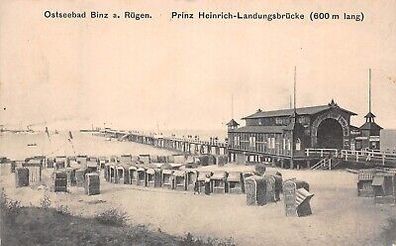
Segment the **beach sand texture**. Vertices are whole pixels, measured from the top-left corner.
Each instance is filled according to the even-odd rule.
[[[142,188],[129,185],[112,184],[105,182],[101,172],[101,194],[94,196],[85,196],[83,188],[69,187],[69,193],[51,193],[47,188],[27,187],[14,189],[14,176],[2,170],[1,175],[1,185],[10,197],[19,200],[25,205],[39,206],[41,200],[45,194],[52,200],[52,206],[67,205],[75,215],[92,216],[98,212],[111,207],[119,207],[128,213],[131,223],[147,225],[154,230],[160,229],[165,232],[175,235],[183,235],[188,232],[205,237],[211,236],[224,238],[233,237],[237,245],[382,245],[380,238],[383,227],[387,225],[387,218],[396,218],[395,206],[374,204],[373,198],[357,197],[356,185],[357,179],[356,175],[341,170],[337,171],[285,170],[280,169],[284,179],[295,178],[307,181],[310,185],[311,192],[315,194],[311,202],[313,215],[299,218],[285,216],[283,202],[273,203],[261,207],[247,206],[245,195],[225,194],[218,194],[209,196],[195,195],[191,192],[174,191],[160,188]],[[131,143],[104,142],[100,137],[97,146],[98,154],[121,152],[128,150],[137,149],[146,153],[159,153],[164,151]],[[235,165],[228,164],[224,167],[209,166],[202,169],[220,170],[235,170],[246,171],[253,170],[253,166]],[[43,173],[43,180],[44,184],[48,182],[52,169],[46,169]],[[124,147],[116,148],[125,144],[135,146],[130,148]],[[92,144],[88,150],[93,151],[96,146]],[[105,148],[108,152],[103,151],[101,145],[110,146]],[[80,147],[83,143],[75,144]],[[268,171],[275,171],[272,167]]]

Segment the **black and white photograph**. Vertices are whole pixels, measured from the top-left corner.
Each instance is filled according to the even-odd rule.
[[[59,246],[178,245],[182,246],[329,245],[396,245],[396,1],[254,0],[120,0],[104,1],[82,0],[1,0],[0,5],[0,246]]]

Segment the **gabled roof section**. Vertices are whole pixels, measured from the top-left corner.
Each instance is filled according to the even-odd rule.
[[[239,126],[239,124],[233,119],[232,119],[225,125],[230,126]]]
[[[328,104],[326,105],[321,105],[317,106],[305,107],[297,108],[295,112],[299,115],[311,115],[316,114],[321,112],[335,107],[351,115],[357,115],[357,114],[348,110],[347,110],[335,105]],[[247,119],[264,118],[268,117],[285,116],[289,116],[293,114],[294,110],[295,109],[283,109],[279,110],[267,111],[257,112],[241,119]]]
[[[374,122],[365,122],[360,128],[360,130],[382,130],[383,128]]]
[[[375,118],[376,116],[371,112],[370,112],[363,117],[367,118]]]

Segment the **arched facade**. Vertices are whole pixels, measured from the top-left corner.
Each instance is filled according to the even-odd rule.
[[[267,158],[275,158],[283,160],[294,160],[306,158],[306,150],[314,148],[319,149],[350,149],[352,137],[350,131],[354,127],[350,125],[351,116],[357,115],[355,113],[340,107],[332,100],[329,104],[292,109],[288,109],[269,111],[263,111],[261,110],[242,119],[246,121],[244,126],[228,130],[228,151],[234,155],[244,155]],[[255,138],[255,141],[250,140]]]
[[[319,141],[318,140],[318,129],[319,131],[321,125],[326,123],[330,119],[336,121],[339,125],[342,130],[342,146],[338,146],[336,145],[332,147],[334,148],[345,148],[349,147],[349,140],[350,134],[349,123],[349,119],[347,120],[343,114],[342,112],[333,111],[329,111],[329,112],[319,115],[313,122],[311,128],[311,146],[316,147],[330,147],[332,146],[320,146],[321,144],[320,138]],[[333,131],[336,132],[336,130]],[[320,137],[320,133],[319,136]]]

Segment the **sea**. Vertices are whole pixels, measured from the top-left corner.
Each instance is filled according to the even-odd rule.
[[[4,132],[0,133],[0,156],[15,160],[22,160],[28,157],[46,155],[44,156],[81,155],[108,156],[112,155],[133,154],[131,155],[147,154],[168,155],[176,152],[155,148],[151,146],[139,144],[127,141],[120,142],[114,139],[110,141],[104,137],[96,136],[91,133],[76,131],[71,132],[71,138],[68,131],[60,131],[58,134],[52,133],[48,136],[45,132],[19,133]],[[211,137],[217,137],[223,142],[226,135],[226,131],[179,130],[165,131],[163,135],[169,135],[173,134],[178,137],[187,136],[199,136],[201,140],[207,140]]]

